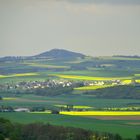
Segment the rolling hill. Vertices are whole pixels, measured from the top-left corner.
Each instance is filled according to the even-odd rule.
[[[81,58],[85,58],[86,56],[86,55],[79,53],[66,50],[62,49],[53,49],[49,51],[48,51],[32,56],[9,56],[1,57],[0,60],[1,62],[6,61],[13,61],[24,60],[37,59],[44,58],[48,59],[46,58],[51,59],[72,59]]]
[[[39,57],[52,58],[59,58],[57,59],[62,58],[60,59],[64,58],[62,59],[69,58],[79,58],[77,57],[83,58],[86,56],[84,55],[83,54],[70,51],[62,49],[52,49],[52,50],[44,52],[38,55],[33,56],[35,57]]]

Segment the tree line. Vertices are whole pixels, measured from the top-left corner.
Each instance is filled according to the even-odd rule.
[[[44,96],[55,96],[64,94],[68,94],[72,93],[73,89],[73,87],[67,87],[57,86],[55,87],[40,88],[33,89],[19,90],[1,90],[0,93],[2,94],[9,95],[13,96],[11,95],[17,96],[23,94],[32,94]],[[3,98],[1,97],[0,97],[1,100]]]
[[[98,98],[102,98],[115,99],[140,99],[140,86],[130,85],[120,85],[118,86],[110,87],[99,89],[97,89],[93,91],[87,91],[83,93],[85,94],[89,94],[94,95]]]

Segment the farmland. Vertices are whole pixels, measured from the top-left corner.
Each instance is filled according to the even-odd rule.
[[[50,76],[56,76],[62,78],[70,79],[81,80],[87,80],[98,81],[102,81],[115,80],[119,80],[117,79],[121,80],[130,79],[133,77],[98,77],[84,76],[70,75],[58,75],[60,74],[56,75],[55,74]]]
[[[118,86],[119,89],[121,85],[125,85],[126,89],[134,85],[133,89],[137,89],[137,94],[139,90],[140,76],[139,77],[140,70],[139,66],[140,62],[139,58],[135,59],[136,58],[106,57],[105,58],[101,57],[97,58],[85,57],[84,59],[80,58],[72,59],[59,59],[58,60],[49,58],[45,59],[45,58],[38,59],[10,61],[2,62],[0,64],[0,83],[1,87],[0,96],[4,98],[0,102],[0,107],[6,109],[9,107],[14,109],[21,108],[26,108],[30,110],[37,108],[43,108],[45,111],[23,112],[0,112],[0,117],[3,117],[9,119],[14,122],[23,123],[41,122],[46,123],[57,125],[70,126],[98,131],[103,132],[118,133],[122,136],[126,138],[133,138],[139,133],[140,125],[140,121],[139,119],[140,113],[139,109],[140,105],[140,101],[136,98],[132,99],[128,98],[120,98],[116,99],[104,98],[99,98],[93,94],[89,94],[97,90],[103,90]],[[49,88],[52,90],[59,87],[63,88],[66,86],[71,86],[72,92],[63,91],[63,94],[56,95],[52,92],[50,95],[46,93],[47,89],[50,94]],[[59,112],[59,114],[52,114],[53,110],[55,113]]]
[[[9,119],[14,122],[23,123],[41,122],[48,123],[56,125],[70,126],[75,127],[99,131],[102,132],[118,133],[122,136],[126,138],[134,138],[136,134],[140,133],[139,132],[140,124],[139,126],[140,120],[136,119],[136,116],[132,116],[131,112],[128,113],[131,114],[132,118],[125,114],[125,111],[121,119],[118,117],[121,117],[117,115],[118,119],[115,119],[114,112],[112,112],[111,117],[113,118],[109,119],[102,120],[102,118],[105,118],[106,110],[105,112],[101,111],[102,115],[98,114],[96,110],[94,114],[90,114],[90,117],[88,114],[80,116],[69,114],[72,112],[61,112],[64,113],[69,113],[66,115],[54,114],[50,114],[50,112],[45,112],[23,113],[14,113],[16,112],[10,113],[0,113],[0,116]],[[0,102],[1,105],[7,106],[11,106],[16,108],[20,106],[21,107],[26,107],[30,108],[36,106],[45,106],[47,110],[52,108],[59,107],[66,107],[67,104],[72,105],[74,105],[74,108],[79,109],[90,109],[112,107],[116,107],[120,108],[125,106],[126,108],[131,104],[138,104],[140,100],[124,99],[113,99],[115,100],[107,99],[97,99],[91,96],[73,95],[64,95],[53,97],[46,97],[31,95],[26,95],[26,94],[19,97],[14,98],[5,98],[5,100]],[[80,112],[83,113],[87,113],[85,112]],[[133,125],[133,124],[137,124],[138,125]]]
[[[62,68],[70,68],[68,66],[64,66],[52,65],[45,64],[33,63],[23,63],[28,65],[31,66],[36,67],[49,68],[59,68],[57,69]]]
[[[36,104],[37,105],[46,105],[44,106],[51,105],[65,105],[70,104],[80,106],[87,106],[99,108],[112,107],[127,107],[131,105],[132,104],[138,104],[140,103],[139,100],[135,99],[102,99],[98,99],[93,96],[83,95],[61,95],[53,97],[46,97],[42,96],[30,95],[29,95],[26,94],[15,97],[11,97],[13,98],[11,99],[16,98],[16,100],[8,100],[0,101],[0,105],[9,105],[17,107],[18,106],[24,106],[28,107],[32,106]],[[100,101],[100,105],[99,103]]]
[[[21,73],[19,74],[6,75],[0,75],[0,78],[8,78],[19,77],[23,77],[26,76],[24,77],[29,76],[35,76],[39,74],[36,73]]]
[[[23,123],[41,122],[48,123],[56,125],[70,126],[83,128],[103,132],[119,133],[122,136],[126,138],[134,138],[137,133],[138,135],[140,127],[139,125],[132,125],[127,123],[139,123],[139,121],[135,120],[100,120],[92,118],[79,117],[75,116],[59,115],[47,114],[43,114],[17,113],[0,113],[0,116],[6,118],[7,118],[14,122]]]
[[[0,0],[0,20],[1,18],[0,29],[0,114],[0,140],[140,140],[140,0]]]

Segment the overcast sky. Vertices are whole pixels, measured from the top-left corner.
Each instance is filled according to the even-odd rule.
[[[37,54],[51,49],[56,48],[66,49],[94,56],[121,55],[140,55],[140,0],[0,0],[0,56],[20,56],[20,55],[24,56]]]

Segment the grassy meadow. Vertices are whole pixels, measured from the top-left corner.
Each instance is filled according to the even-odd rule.
[[[103,132],[107,132],[114,133],[114,134],[118,133],[122,136],[126,138],[134,138],[136,134],[138,134],[139,133],[140,125],[132,125],[135,124],[139,124],[140,122],[139,120],[100,120],[92,118],[76,116],[60,115],[56,115],[44,113],[44,114],[21,113],[0,113],[0,116],[8,119],[14,122],[22,123],[26,123],[41,122],[48,123],[56,125],[65,126],[70,126],[75,127],[82,128],[90,130],[98,131]]]

